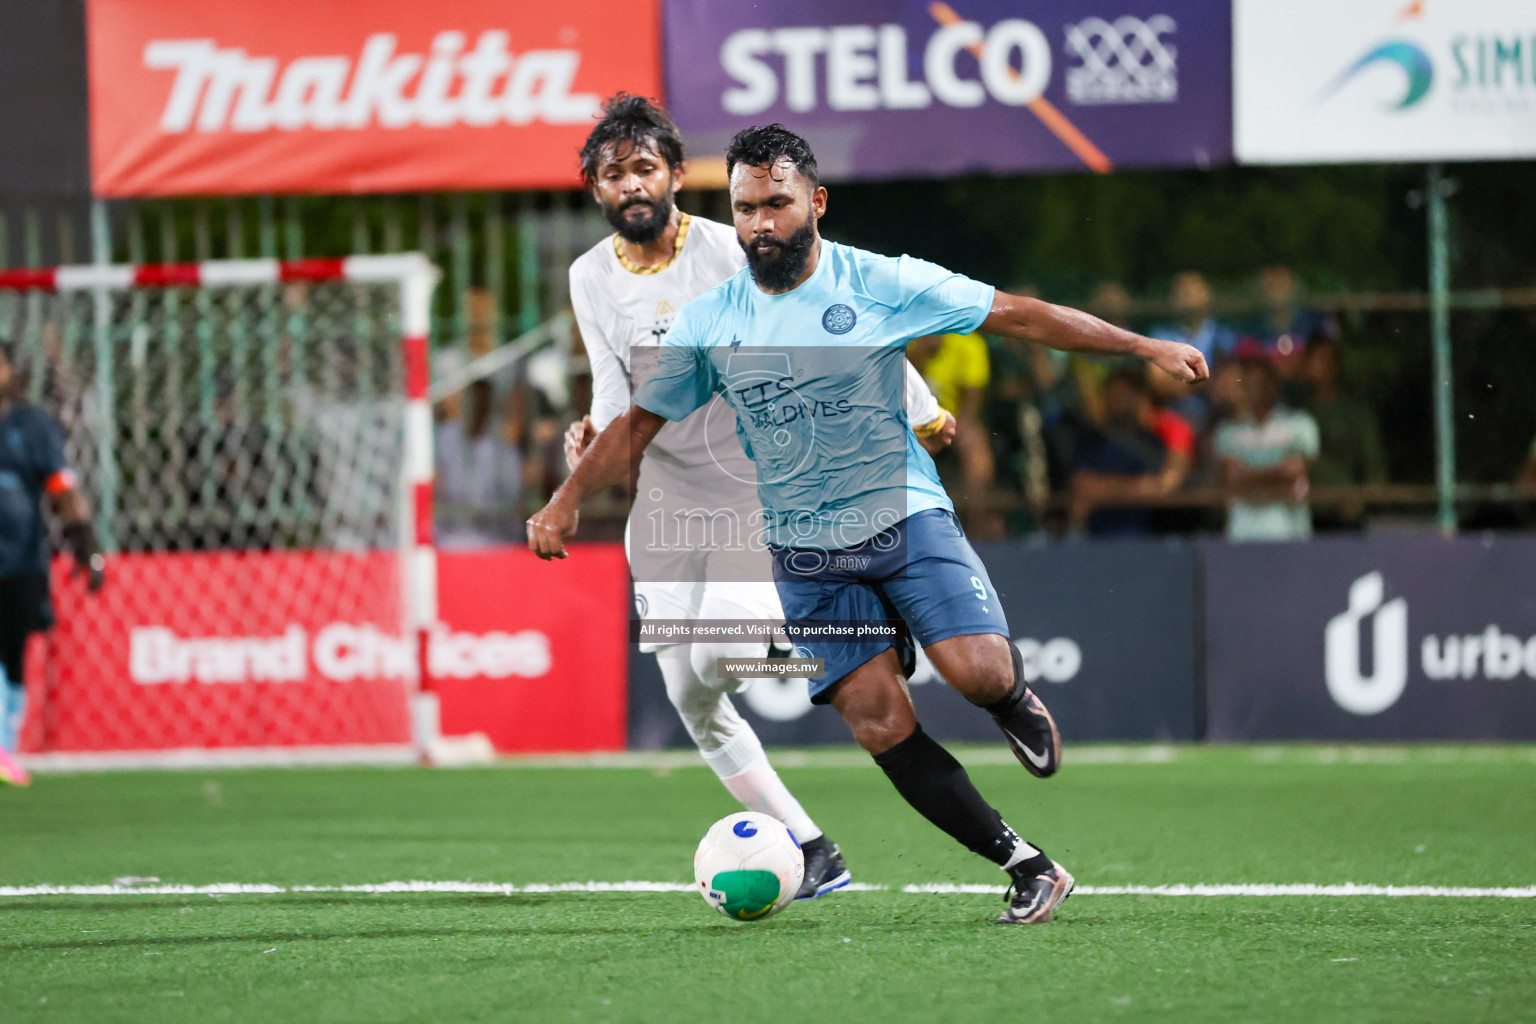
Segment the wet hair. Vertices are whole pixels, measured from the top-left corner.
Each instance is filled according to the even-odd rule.
[[[814,189],[819,183],[816,159],[806,140],[775,122],[767,126],[754,126],[736,133],[726,151],[726,164],[728,177],[738,163],[753,166],[771,166],[787,158]]]
[[[665,110],[647,98],[619,92],[605,102],[601,117],[588,136],[579,154],[581,173],[584,184],[590,188],[596,181],[598,167],[606,147],[612,145],[617,153],[625,142],[631,146],[653,149],[674,172],[680,168],[685,158],[680,132]]]

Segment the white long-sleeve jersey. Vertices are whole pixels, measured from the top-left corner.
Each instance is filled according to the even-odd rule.
[[[746,262],[733,227],[684,214],[672,260],[659,266],[639,266],[626,259],[616,234],[596,244],[572,263],[569,274],[571,300],[593,374],[592,421],[599,432],[629,408],[633,388],[653,370],[661,342],[682,306],[743,268]],[[666,475],[676,482],[691,479],[720,499],[719,487],[733,479],[740,482],[746,503],[756,501],[756,470],[737,439],[734,412],[716,401],[681,421],[664,424],[646,451],[641,469],[674,470]],[[941,417],[939,403],[914,367],[905,363],[904,404],[911,424],[925,426]]]

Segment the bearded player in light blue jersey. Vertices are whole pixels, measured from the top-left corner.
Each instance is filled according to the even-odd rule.
[[[1037,777],[1054,774],[1061,760],[1060,737],[1048,711],[1028,687],[992,582],[961,530],[930,458],[913,436],[902,408],[902,359],[907,341],[927,334],[984,332],[1070,351],[1139,356],[1186,383],[1207,378],[1205,359],[1189,345],[1137,336],[1076,310],[1004,293],[919,259],[885,257],[821,239],[817,225],[828,203],[808,144],[778,124],[738,132],[726,154],[734,223],[749,266],[683,308],[666,338],[657,372],[636,392],[632,406],[597,438],[569,479],[528,523],[529,546],[543,558],[563,557],[583,497],[617,483],[663,424],[719,400],[734,412],[742,445],[757,467],[766,543],[797,658],[817,659],[825,671],[811,675],[812,701],[832,704],[905,799],[935,826],[1005,870],[1012,883],[1002,923],[1047,922],[1074,885],[1071,873],[1017,834],[976,790],[962,766],[921,728],[905,686],[915,640],[950,686],[994,717],[1018,760]]]

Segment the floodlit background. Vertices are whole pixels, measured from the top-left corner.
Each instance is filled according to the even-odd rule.
[[[161,996],[202,1020],[230,1003],[205,977],[231,975],[248,1008],[286,1019],[478,1019],[528,999],[525,1019],[638,1020],[719,1011],[698,992],[766,991],[762,1016],[1040,1013],[1229,1020],[1264,1004],[1299,1018],[1517,1019],[1528,1007],[1536,709],[1536,14],[1529,0],[654,0],[509,3],[486,0],[15,0],[0,6],[0,337],[14,343],[19,393],[59,421],[107,554],[107,588],[90,594],[61,555],[52,572],[57,625],[30,640],[19,757],[38,781],[0,794],[0,951],[0,1018],[165,1019]],[[685,884],[694,836],[732,807],[698,764],[650,657],[632,648],[622,488],[585,506],[573,559],[545,565],[522,548],[523,523],[565,478],[560,435],[589,409],[592,375],[569,308],[568,265],[611,230],[579,183],[576,155],[602,99],[621,90],[660,99],[690,148],[683,210],[727,222],[723,146],[737,128],[778,121],[810,139],[831,194],[824,235],[878,252],[910,255],[1206,352],[1213,379],[1192,391],[1149,369],[968,334],[913,339],[908,352],[959,427],[938,469],[998,589],[1030,679],[1062,725],[1067,769],[1040,790],[999,759],[994,727],[920,662],[911,689],[927,731],[957,744],[1007,811],[1069,854],[1084,888],[1048,936],[973,937],[983,908],[901,886],[995,883],[890,797],[830,710],[811,707],[801,687],[763,681],[736,699],[808,806],[819,800],[860,881],[881,887],[734,932],[663,891],[547,893],[556,882]],[[1235,510],[1225,467],[1262,464],[1279,430],[1317,444],[1303,487],[1269,508]],[[1428,886],[1436,897],[1265,891],[1264,886]],[[257,767],[486,762],[465,772]],[[331,889],[413,879],[450,887],[395,897]],[[1225,897],[1149,895],[1139,886],[1236,885]],[[217,898],[180,888],[265,883],[275,891]],[[316,1003],[296,988],[300,974],[338,994]],[[992,967],[950,959],[981,941]]]

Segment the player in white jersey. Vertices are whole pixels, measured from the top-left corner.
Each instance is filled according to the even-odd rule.
[[[593,372],[592,413],[567,431],[566,456],[573,469],[590,440],[630,407],[632,389],[648,376],[673,317],[687,302],[741,270],[747,262],[732,227],[678,212],[672,199],[682,180],[682,146],[675,127],[663,112],[643,98],[620,95],[609,102],[582,151],[583,176],[616,232],[579,257],[569,269],[572,302]],[[780,621],[783,613],[766,550],[748,550],[739,528],[761,518],[756,467],[737,438],[734,414],[704,410],[662,429],[640,463],[635,504],[626,530],[639,620]],[[730,793],[746,807],[781,819],[802,843],[807,864],[800,899],[822,895],[852,880],[841,855],[774,772],[758,738],[728,698],[753,680],[718,675],[718,659],[761,658],[769,653],[768,641],[667,643],[642,640],[641,649],[656,653],[668,693],[694,743]],[[908,415],[927,444],[942,447],[953,434],[954,422],[908,363],[905,395]]]
[[[1039,778],[1055,774],[1061,763],[1061,740],[1053,718],[1027,684],[1026,670],[985,566],[962,533],[931,459],[918,445],[896,396],[904,348],[913,336],[978,330],[1067,351],[1136,356],[1187,383],[1208,379],[1206,361],[1195,347],[1138,336],[1082,312],[1007,293],[920,259],[888,257],[821,239],[817,225],[828,204],[811,148],[803,138],[776,124],[739,131],[726,151],[733,217],[749,266],[683,308],[664,341],[657,370],[638,386],[631,407],[600,434],[546,507],[527,521],[530,547],[543,558],[564,557],[582,499],[617,482],[660,429],[722,399],[734,411],[744,448],[759,468],[758,487],[787,628],[811,683],[812,702],[831,704],[912,808],[968,849],[998,865],[1012,881],[1000,924],[1049,922],[1074,885],[1070,872],[1012,829],[976,789],[960,763],[921,728],[905,684],[912,647],[919,643],[948,684],[993,719],[1023,766]]]

